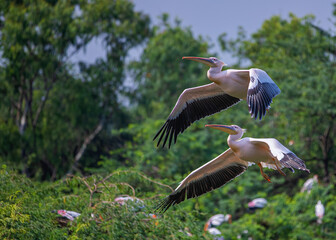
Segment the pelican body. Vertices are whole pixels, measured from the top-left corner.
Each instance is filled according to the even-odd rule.
[[[178,99],[176,104],[165,123],[157,133],[153,140],[160,136],[157,145],[163,140],[162,148],[168,142],[168,147],[170,147],[173,140],[175,144],[179,133],[183,133],[185,129],[189,127],[193,122],[226,109],[236,104],[242,100],[246,100],[248,104],[250,114],[253,118],[261,120],[269,108],[273,98],[281,92],[278,87],[265,71],[255,68],[247,70],[241,70],[229,69],[222,72],[222,69],[226,64],[214,57],[207,58],[195,57],[183,57],[183,59],[199,62],[205,64],[211,68],[207,72],[208,79],[213,83],[197,87],[185,89]]]
[[[251,210],[261,209],[265,207],[267,204],[268,203],[266,199],[264,198],[257,198],[253,200],[248,203],[248,209]]]
[[[239,70],[231,69],[223,71],[220,70],[222,69],[216,68],[210,68],[207,73],[207,77],[213,82],[217,84],[224,92],[231,96],[241,99],[246,100],[249,81],[245,81],[250,78],[250,70]],[[256,70],[261,71],[263,70],[257,69],[253,69]]]
[[[227,222],[230,224],[232,223],[232,215],[230,214],[225,214],[227,215],[221,214],[217,214],[213,216],[205,223],[204,229],[205,233],[207,231],[211,228],[216,227],[221,225],[222,223]]]
[[[322,220],[324,216],[325,212],[325,210],[324,206],[321,202],[320,199],[317,204],[315,206],[315,214],[317,218],[317,222],[318,224],[322,224]]]
[[[263,172],[263,168],[265,167],[277,170],[283,175],[286,174],[280,169],[287,168],[292,170],[297,169],[309,172],[305,165],[304,161],[297,157],[295,154],[285,147],[277,140],[273,138],[241,138],[246,130],[236,125],[205,125],[208,127],[226,132],[230,134],[227,140],[229,147],[226,151],[217,157],[189,174],[172,193],[159,204],[156,209],[161,212],[164,212],[172,205],[178,204],[186,199],[197,197],[205,193],[222,186],[246,171],[249,166],[255,164],[259,166],[261,174],[268,182],[271,182],[270,178]]]

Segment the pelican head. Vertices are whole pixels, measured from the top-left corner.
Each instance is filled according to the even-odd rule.
[[[246,131],[246,129],[243,129],[236,125],[225,125],[211,124],[209,125],[205,125],[205,127],[209,127],[215,129],[223,131],[231,135],[238,135],[242,136]]]
[[[210,67],[211,68],[216,68],[218,67],[223,68],[221,67],[228,65],[223,62],[215,57],[206,58],[198,57],[182,57],[182,59],[190,60],[202,63]]]

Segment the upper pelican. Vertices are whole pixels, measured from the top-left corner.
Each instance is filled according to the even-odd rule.
[[[266,180],[270,182],[270,178],[263,172],[263,167],[266,167],[278,170],[283,175],[285,175],[281,168],[289,168],[294,172],[293,168],[309,172],[303,161],[292,152],[281,144],[279,141],[273,138],[251,138],[247,137],[241,139],[245,130],[236,125],[226,126],[228,125],[206,125],[206,126],[226,132],[230,134],[227,141],[230,148],[214,159],[195,170],[186,177],[174,191],[157,206],[157,211],[165,212],[171,206],[179,203],[187,199],[196,197],[212,190],[220,187],[246,171],[249,165],[256,163],[259,167],[262,175]]]
[[[192,60],[203,63],[210,67],[206,75],[213,83],[197,87],[185,89],[178,99],[176,104],[165,123],[157,133],[153,140],[154,140],[160,135],[157,145],[158,147],[165,134],[165,136],[162,147],[164,147],[169,137],[169,148],[174,134],[174,143],[176,143],[177,135],[181,133],[195,121],[223,110],[228,108],[237,103],[242,99],[247,101],[251,117],[260,119],[266,114],[266,110],[269,109],[273,98],[280,93],[280,90],[266,72],[260,69],[253,68],[248,70],[239,70],[229,69],[222,72],[222,67],[226,64],[214,57],[207,58],[195,57],[183,57],[182,59]]]

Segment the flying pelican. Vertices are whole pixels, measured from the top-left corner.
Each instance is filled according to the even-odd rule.
[[[279,141],[273,138],[241,138],[246,130],[236,125],[205,125],[208,127],[220,130],[230,134],[227,140],[229,148],[219,156],[190,173],[179,185],[175,190],[156,207],[156,211],[165,212],[171,206],[179,203],[187,199],[196,197],[220,187],[245,172],[250,165],[255,164],[259,166],[261,174],[267,181],[271,181],[269,177],[263,172],[263,167],[271,168],[276,170],[285,175],[281,168],[289,168],[294,172],[293,168],[309,172],[303,161],[292,152],[281,144]]]
[[[242,99],[247,101],[251,117],[262,119],[266,112],[270,107],[273,98],[280,93],[280,90],[266,72],[260,69],[254,68],[247,70],[239,70],[229,69],[222,72],[222,67],[226,64],[214,57],[207,58],[195,57],[184,57],[181,59],[193,60],[205,64],[211,68],[207,71],[207,76],[213,83],[197,87],[185,89],[179,97],[175,106],[164,124],[154,137],[153,141],[160,135],[157,145],[158,147],[162,139],[164,138],[162,146],[163,148],[169,138],[169,149],[174,135],[174,143],[176,143],[178,134],[182,132],[194,122],[200,119],[226,109],[240,102]]]

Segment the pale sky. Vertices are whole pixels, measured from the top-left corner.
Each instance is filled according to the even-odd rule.
[[[258,30],[264,21],[274,15],[279,15],[283,18],[288,18],[289,13],[294,13],[297,17],[302,17],[308,14],[313,14],[315,17],[315,24],[327,30],[333,29],[335,35],[336,27],[332,25],[332,19],[335,23],[336,18],[332,16],[333,4],[336,0],[283,0],[279,1],[271,0],[212,0],[208,1],[204,0],[133,0],[136,11],[141,11],[150,16],[153,24],[159,23],[158,17],[163,13],[169,13],[171,22],[178,17],[182,22],[182,26],[190,26],[195,36],[201,35],[209,38],[214,47],[211,52],[217,52],[224,61],[229,64],[235,61],[229,56],[221,53],[217,40],[219,35],[226,32],[229,38],[236,38],[238,27],[242,25],[248,35]],[[72,58],[74,61],[83,60],[89,62],[93,62],[98,57],[104,56],[104,51],[100,45],[99,41],[93,41],[88,47],[85,53],[81,52]],[[131,59],[137,58],[141,50],[131,51]]]

